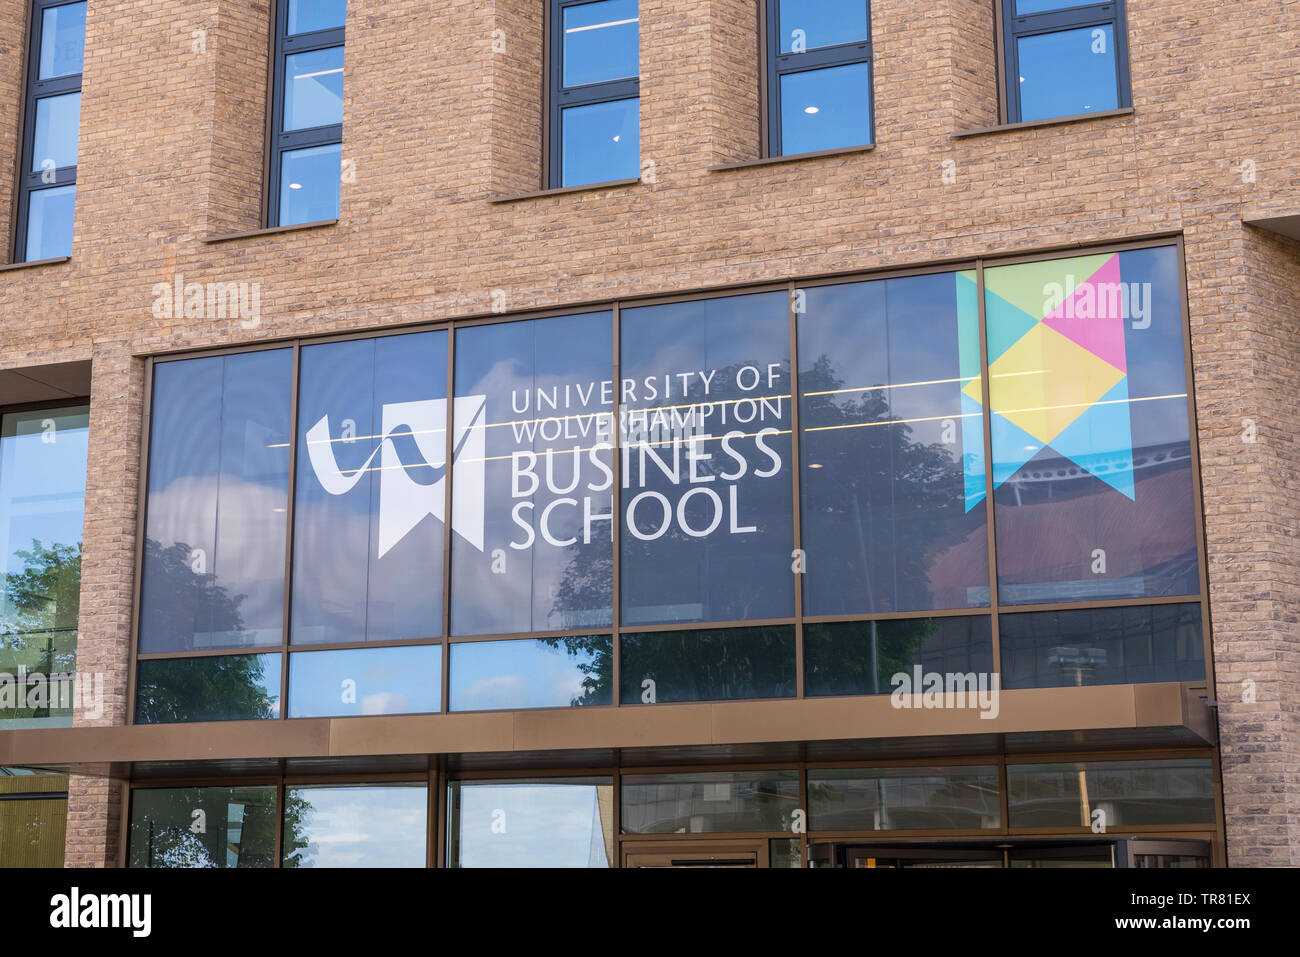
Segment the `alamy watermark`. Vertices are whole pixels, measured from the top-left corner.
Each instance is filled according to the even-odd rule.
[[[911,672],[897,672],[891,678],[891,704],[896,709],[936,710],[941,709],[962,709],[979,710],[981,719],[996,719],[1000,712],[1000,675],[996,673],[951,673],[925,672],[922,665],[916,664]]]
[[[261,284],[257,282],[186,282],[183,275],[178,273],[171,282],[158,282],[152,288],[152,314],[159,319],[185,318],[190,319],[239,319],[243,328],[252,329],[259,327],[261,322]]]
[[[1148,329],[1151,323],[1152,287],[1150,282],[1133,283],[1125,281],[1108,282],[1104,281],[1078,283],[1075,276],[1067,275],[1065,284],[1050,282],[1043,286],[1042,293],[1044,297],[1043,314],[1049,316],[1060,310],[1066,319],[1101,320],[1118,318],[1132,322],[1132,329],[1139,330]]]
[[[60,710],[70,712],[76,707],[87,718],[96,719],[102,717],[104,701],[104,677],[103,673],[83,674],[68,672],[43,673],[31,672],[21,664],[15,673],[0,672],[0,718],[6,710]]]

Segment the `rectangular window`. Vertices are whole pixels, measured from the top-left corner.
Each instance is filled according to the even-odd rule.
[[[978,299],[974,272],[960,272],[803,288],[798,330],[802,481],[801,486],[802,544],[809,561],[803,596],[805,612],[814,616],[988,606],[989,599]],[[845,347],[859,341],[870,348]]]
[[[0,421],[0,550],[4,564],[0,581],[0,729],[71,725],[76,657],[89,412],[85,405],[5,413]]]
[[[795,629],[790,624],[747,628],[678,630],[653,633],[624,633],[620,638],[621,670],[621,701],[626,704],[794,697],[796,688],[795,671]]]
[[[268,226],[289,225],[335,219],[339,216],[346,0],[282,0],[276,5],[274,71],[272,102],[273,129],[268,194]]]
[[[467,711],[605,705],[612,704],[612,638],[606,636],[567,636],[551,638],[470,642],[458,642],[451,645],[450,711]]]
[[[443,529],[446,489],[446,417],[447,333],[439,331],[306,346],[302,349],[299,379],[292,591],[291,644],[318,644],[436,639],[442,634]]]
[[[1099,821],[1108,829],[1145,825],[1212,824],[1215,820],[1214,781],[1211,761],[1208,757],[1171,760],[1142,760],[1007,766],[1009,823],[1013,827],[1094,828]]]
[[[994,267],[984,272],[999,598],[1003,605],[1192,596],[1200,590],[1181,288],[1176,248],[1161,247]],[[968,394],[978,395],[979,382],[966,386]]]
[[[767,38],[768,155],[781,156],[868,145],[873,142],[873,90],[870,8],[869,0],[766,0]]]
[[[625,774],[621,780],[621,832],[626,834],[720,833],[729,832],[790,832],[797,821],[800,804],[798,771],[793,770],[765,770],[761,771],[722,771],[658,774]]]
[[[931,767],[809,770],[808,777],[809,829],[821,831],[868,830],[974,830],[1000,827],[1001,809],[998,769],[992,766],[965,767]]]
[[[425,868],[428,818],[428,790],[425,784],[404,783],[400,784],[332,785],[286,787],[284,797],[281,866],[287,868]]]
[[[1123,0],[1099,3],[1076,0],[1002,0],[1002,13],[1008,122],[1021,122],[1085,114],[1127,107],[1130,103],[1126,35]]]
[[[31,41],[24,120],[14,261],[34,261],[71,255],[76,190],[79,126],[86,17],[86,2],[68,3],[57,0],[33,0],[31,11]]]
[[[1089,608],[1002,615],[1000,621],[1003,689],[1165,682],[1194,682],[1206,679],[1204,639],[1200,604],[1189,603],[1107,608]]]
[[[288,714],[289,718],[430,713],[440,711],[441,646],[426,645],[332,650],[291,654],[288,693]]]
[[[609,628],[612,624],[613,458],[612,386],[613,344],[612,314],[604,312],[477,326],[456,332],[451,577],[452,587],[451,634],[461,636]]]
[[[621,370],[620,411],[623,530],[621,537],[621,623],[631,626],[683,622],[724,622],[788,617],[794,613],[791,403],[790,398],[790,296],[782,291],[627,308],[621,312]]]
[[[977,676],[971,691],[977,690],[979,676],[991,674],[993,667],[991,619],[987,617],[944,617],[940,618],[910,618],[856,622],[809,622],[804,630],[805,692],[807,696],[889,694],[901,686],[892,679],[899,674],[911,676],[919,665],[923,675],[931,672]]]
[[[280,702],[282,656],[278,653],[202,655],[179,658],[149,658],[139,662],[135,707],[135,723],[142,724],[274,719],[281,715]]]
[[[549,186],[555,188],[637,178],[640,173],[639,121],[639,0],[550,0],[550,139],[548,156]]]
[[[154,372],[139,651],[143,654],[279,645],[282,640],[290,446],[293,349],[280,349],[159,363]]]
[[[609,778],[579,778],[455,781],[448,787],[447,841],[448,867],[579,868],[611,868],[614,855],[613,812],[613,785]]]
[[[277,788],[273,786],[140,788],[131,793],[128,867],[141,868],[268,868],[274,865]]]

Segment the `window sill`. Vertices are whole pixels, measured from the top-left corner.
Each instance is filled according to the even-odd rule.
[[[1043,119],[1032,121],[998,125],[970,130],[955,131],[950,138],[961,139],[990,134],[1074,123],[1092,120],[1133,115],[1135,111],[1131,106],[1127,108]]]
[[[637,185],[642,182],[640,178],[632,178],[566,187],[554,188],[510,196],[494,197],[489,197],[487,201],[491,204],[496,205],[547,197],[620,188]]]
[[[869,152],[875,150],[875,143],[857,146],[810,152],[769,157],[709,167],[708,172],[717,172],[774,165],[807,160]]]
[[[5,272],[70,262],[70,256],[63,256],[38,260],[7,264],[0,265],[0,272]]]
[[[333,219],[285,226],[271,227],[204,238],[202,242],[206,244],[214,244],[237,240],[326,227],[338,225],[339,220]]]

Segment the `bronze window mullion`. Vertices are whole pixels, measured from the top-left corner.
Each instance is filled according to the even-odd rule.
[[[287,485],[286,534],[284,572],[281,654],[281,679],[279,719],[287,719],[289,710],[289,680],[290,658],[289,651],[292,607],[293,551],[295,531],[296,469],[297,460],[301,349],[300,343],[295,342],[292,347],[291,372],[291,392],[288,479]]]
[[[616,300],[612,305],[612,359],[613,399],[611,409],[611,429],[614,439],[613,450],[611,502],[612,566],[613,575],[611,602],[612,635],[611,666],[611,704],[616,707],[621,703],[621,603],[622,484],[624,479],[622,466],[623,444],[621,413],[622,380],[621,375],[621,304]]]
[[[450,680],[451,584],[453,535],[452,520],[453,499],[452,494],[455,441],[455,361],[456,329],[452,327],[446,330],[447,367],[446,372],[446,417],[444,463],[444,513],[441,624],[440,713],[449,713]]]
[[[984,261],[980,258],[975,265],[978,318],[979,358],[983,407],[981,416],[984,454],[986,530],[989,594],[989,608],[992,642],[992,673],[999,675],[999,690],[1001,686],[1002,661],[1001,653],[996,540],[996,520],[994,470],[994,457],[992,437],[991,379],[988,355],[988,342],[984,269]]]

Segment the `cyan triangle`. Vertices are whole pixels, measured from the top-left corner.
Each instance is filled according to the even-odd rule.
[[[1130,499],[1135,500],[1132,440],[1128,385],[1126,376],[1054,439],[1050,446],[1056,451]]]
[[[1044,447],[1042,442],[996,412],[991,416],[991,439],[993,459],[993,476],[995,489],[999,487],[1022,467]]]
[[[987,341],[990,365],[1026,334],[1040,321],[996,294],[986,290],[985,305],[986,309]]]
[[[983,422],[981,413],[982,405],[972,399],[967,395],[961,394],[962,424],[963,466],[965,484],[965,511],[969,511],[984,500],[986,492],[986,471],[983,438]]]

